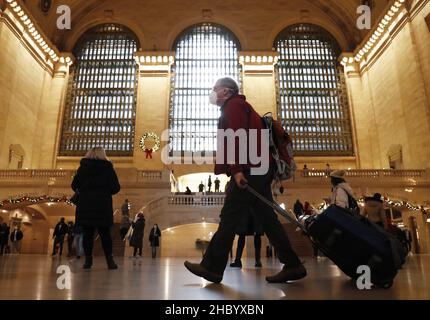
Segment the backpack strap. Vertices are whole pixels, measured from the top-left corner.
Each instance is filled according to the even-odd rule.
[[[280,183],[280,174],[281,174],[285,171],[285,167],[283,167],[283,163],[280,160],[280,158],[278,150],[277,145],[275,142],[275,136],[273,130],[273,125],[274,121],[273,118],[273,114],[270,112],[265,114],[262,118],[266,125],[266,129],[270,130],[269,131],[269,148],[270,148],[273,159],[276,166],[276,173],[278,173],[274,175],[274,179],[276,183]]]
[[[351,196],[348,191],[344,188],[340,186],[336,186],[337,189],[341,189],[342,190],[346,193],[348,198],[348,203],[349,201],[349,197]],[[334,200],[336,203],[337,196],[337,192],[336,192]],[[348,204],[349,206],[349,203]]]
[[[358,203],[354,196],[349,193],[345,188],[341,187],[338,188],[342,189],[347,195],[348,199],[348,209],[353,210],[359,208]],[[357,206],[354,208],[350,207],[350,199],[354,200],[353,201]]]

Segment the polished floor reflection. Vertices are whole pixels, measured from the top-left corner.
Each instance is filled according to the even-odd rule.
[[[287,284],[268,284],[264,279],[265,274],[271,274],[279,270],[280,264],[274,260],[265,260],[263,269],[255,269],[251,260],[244,261],[244,268],[240,270],[228,268],[222,285],[211,284],[188,273],[183,266],[184,259],[171,258],[133,260],[128,258],[118,258],[119,270],[108,271],[102,258],[96,258],[93,270],[81,270],[82,261],[78,261],[34,255],[24,255],[20,256],[0,256],[0,299],[48,299],[52,300],[77,299],[127,299],[162,300],[166,299],[189,300],[206,300],[241,299],[245,300],[284,299],[290,300],[303,299],[322,299],[326,300],[351,299],[423,299],[430,300],[430,255],[412,256],[408,258],[407,265],[400,271],[392,288],[388,290],[378,289],[361,291],[327,259],[304,258],[309,275],[305,280]],[[65,283],[58,272],[61,265],[70,266],[70,289],[59,290],[57,286]]]

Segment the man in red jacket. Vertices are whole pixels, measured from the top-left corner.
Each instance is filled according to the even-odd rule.
[[[271,166],[272,161],[269,157],[268,144],[262,139],[264,126],[261,118],[246,100],[245,96],[239,94],[238,84],[230,78],[224,78],[217,81],[210,96],[211,103],[221,107],[221,116],[218,127],[218,145],[215,174],[226,174],[231,177],[231,181],[220,217],[221,220],[217,231],[213,237],[200,264],[194,264],[187,261],[183,264],[190,272],[211,282],[221,283],[228,260],[228,256],[234,240],[236,227],[241,220],[241,216],[247,213],[248,208],[252,206],[268,237],[278,253],[279,260],[286,266],[277,274],[266,278],[269,283],[279,283],[301,279],[306,276],[306,270],[291,247],[289,240],[273,209],[263,203],[244,189],[243,182],[247,183],[268,199],[273,201],[271,186],[273,178]],[[250,150],[255,144],[260,155],[266,155],[266,159],[261,158],[261,163],[256,164],[250,151],[245,159],[241,159],[244,148],[244,141],[237,138],[227,140],[225,132],[230,129],[236,132],[244,129],[246,132],[257,131],[257,141],[246,142]],[[230,147],[225,145],[228,140],[235,145]],[[236,151],[233,157],[227,149]],[[264,168],[266,163],[270,165]]]

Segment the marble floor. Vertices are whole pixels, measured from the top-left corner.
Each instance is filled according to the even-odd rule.
[[[353,300],[366,299],[408,299],[430,300],[430,255],[410,256],[406,265],[399,273],[392,288],[388,290],[382,289],[358,290],[353,282],[340,272],[338,268],[325,258],[305,258],[305,265],[308,270],[308,277],[301,281],[285,284],[268,284],[264,279],[265,275],[277,272],[281,266],[276,260],[263,260],[263,269],[254,268],[252,260],[245,260],[243,270],[227,268],[222,285],[211,284],[190,274],[184,267],[182,258],[163,258],[157,259],[145,258],[138,260],[127,258],[116,258],[120,269],[112,271],[107,270],[103,258],[96,258],[93,270],[85,270],[81,269],[82,261],[76,261],[65,258],[61,259],[38,255],[22,255],[20,256],[0,256],[0,300],[97,300],[101,299],[140,300],[277,300],[317,299],[328,300],[349,299]],[[61,266],[70,266],[70,288],[62,290],[57,288],[57,280],[60,285],[66,283],[57,272]]]

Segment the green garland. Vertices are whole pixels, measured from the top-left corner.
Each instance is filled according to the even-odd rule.
[[[406,206],[409,210],[413,211],[417,211],[421,209],[421,207],[416,205],[410,204],[412,203],[406,202],[404,205],[403,201],[398,200],[398,201],[393,200],[388,198],[386,198],[385,200],[384,198],[384,203],[387,204],[391,206],[397,207]],[[317,208],[318,210],[322,210],[326,208],[326,204],[324,203]],[[361,198],[356,201],[360,204],[364,204],[365,203],[365,199],[363,198]]]
[[[0,208],[5,206],[6,205],[21,204],[19,203],[25,202],[29,202],[33,204],[35,204],[41,202],[51,202],[58,203],[63,202],[71,206],[73,206],[73,205],[67,197],[56,198],[48,196],[35,197],[31,197],[25,196],[26,197],[16,198],[11,198],[7,200],[0,201]]]

